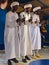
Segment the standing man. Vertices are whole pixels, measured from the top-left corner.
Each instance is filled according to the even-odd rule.
[[[24,5],[24,7],[25,11],[21,13],[20,14],[22,20],[21,31],[21,38],[20,36],[21,42],[21,48],[20,46],[21,50],[21,55],[23,58],[22,57],[22,62],[26,63],[28,59],[29,60],[31,59],[27,56],[30,55],[31,55],[31,48],[30,37],[29,26],[29,22],[31,18],[31,14],[30,14],[32,7],[32,5],[31,4],[28,4]]]
[[[17,22],[18,18],[18,14],[16,12],[17,8],[18,10],[19,2],[14,2],[12,3],[11,4],[11,11],[8,12],[6,16],[6,20],[5,29],[4,39],[5,43],[5,49],[6,57],[8,61],[8,65],[12,65],[11,61],[16,62],[14,63],[18,63],[18,59],[17,61],[16,56],[18,54],[19,50],[18,51],[19,47],[16,45],[20,44],[18,42],[19,37],[18,39],[18,30],[16,31],[17,26],[18,28],[17,24],[18,26]],[[17,52],[16,50],[17,48]]]
[[[31,33],[30,37],[31,37],[32,48],[33,52],[33,58],[37,59],[35,58],[40,57],[39,52],[39,51],[41,48],[41,38],[40,29],[39,25],[40,27],[39,22],[40,24],[40,19],[38,13],[41,8],[42,7],[35,7],[33,10],[32,20],[32,24],[31,31],[33,31],[29,33]]]

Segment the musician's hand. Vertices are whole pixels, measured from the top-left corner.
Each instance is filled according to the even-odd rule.
[[[20,20],[19,23],[20,27],[22,23]]]
[[[18,24],[19,20],[19,19],[17,19],[16,21]]]
[[[25,21],[25,18],[21,19],[24,21]]]
[[[35,21],[35,24],[37,24],[37,21]]]
[[[38,27],[38,22],[36,21],[35,22],[35,23]]]
[[[23,22],[25,25],[25,18],[21,19],[20,18],[19,24],[20,26]]]
[[[33,19],[29,19],[29,22],[33,21],[31,20]]]

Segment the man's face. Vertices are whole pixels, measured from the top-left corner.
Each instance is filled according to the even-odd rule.
[[[16,11],[18,9],[18,5],[16,5],[15,8]]]
[[[27,8],[26,9],[27,12],[31,12],[32,7],[31,9],[31,7]]]
[[[37,14],[40,14],[41,12],[41,10],[39,10],[38,9]]]
[[[13,10],[17,11],[16,10],[18,9],[18,5],[17,5],[13,7]]]

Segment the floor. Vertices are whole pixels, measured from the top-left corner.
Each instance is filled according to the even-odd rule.
[[[39,52],[41,56],[41,58],[34,59],[30,58],[32,59],[29,61],[26,62],[28,63],[24,63],[20,62],[17,64],[16,64],[12,62],[12,65],[29,65],[30,62],[42,59],[49,59],[49,47],[46,47],[42,48]],[[5,59],[5,54],[2,50],[0,53],[0,65],[8,65],[6,60]]]
[[[42,59],[34,61],[33,61],[28,64],[30,65],[49,65],[49,59]]]

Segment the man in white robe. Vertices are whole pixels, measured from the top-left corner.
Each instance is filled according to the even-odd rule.
[[[32,19],[32,24],[30,28],[31,32],[30,31],[30,35],[32,46],[33,54],[33,58],[37,59],[35,58],[40,57],[39,53],[38,52],[41,48],[41,39],[40,28],[40,24],[39,26],[40,20],[39,15],[34,12],[36,12],[42,8],[40,7],[35,7],[33,10],[34,14],[33,12]]]
[[[19,2],[14,2],[12,3],[11,4],[11,11],[8,12],[6,16],[6,20],[5,29],[4,39],[5,43],[5,48],[6,58],[8,61],[8,65],[12,65],[11,61],[16,62],[14,63],[18,63],[18,59],[17,61],[16,57],[19,53],[19,44],[18,31],[18,23],[17,25],[18,13],[17,15],[16,11],[19,5]]]
[[[25,11],[20,13],[21,19],[23,19],[23,21],[21,25],[21,30],[20,43],[21,44],[20,48],[21,52],[21,56],[23,57],[22,62],[27,62],[26,59],[29,60],[31,59],[27,56],[29,55],[33,54],[32,53],[31,47],[30,38],[29,25],[30,24],[29,21],[31,17],[30,12],[30,11],[32,7],[32,5],[30,4],[26,4],[24,7]]]

